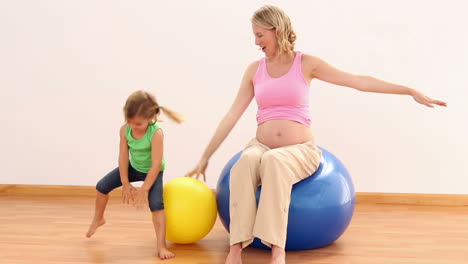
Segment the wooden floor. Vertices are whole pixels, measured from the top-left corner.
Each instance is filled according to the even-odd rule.
[[[137,211],[133,208],[119,204],[119,197],[112,198],[106,214],[107,224],[101,227],[90,240],[84,237],[92,216],[94,199],[89,196],[56,196],[10,195],[0,194],[0,263],[133,263],[159,263],[210,264],[223,263],[228,250],[228,235],[219,221],[207,237],[195,244],[189,245],[177,245],[169,242],[169,248],[177,255],[175,259],[163,261],[158,259],[155,254],[155,238],[149,212]],[[315,250],[287,252],[287,263],[346,264],[350,263],[369,264],[389,263],[393,264],[406,263],[417,264],[421,263],[448,264],[468,263],[468,207],[446,207],[358,204],[350,226],[343,236],[330,246]],[[269,258],[269,251],[260,249],[247,248],[243,255],[244,264],[267,263]]]

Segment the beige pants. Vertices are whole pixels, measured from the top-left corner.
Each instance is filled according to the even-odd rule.
[[[242,243],[243,248],[249,245],[256,236],[266,245],[270,247],[274,245],[285,249],[289,207],[292,185],[310,176],[318,168],[321,157],[321,152],[316,146],[314,140],[301,144],[292,145],[271,149],[254,138],[247,145],[238,161],[231,169],[230,175],[230,244]],[[259,185],[262,185],[262,189],[258,209],[256,205],[256,192]]]

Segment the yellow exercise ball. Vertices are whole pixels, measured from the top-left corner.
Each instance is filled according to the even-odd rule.
[[[166,239],[172,242],[180,244],[188,244],[193,243],[201,239],[207,235],[213,227],[217,216],[217,207],[215,194],[206,184],[196,179],[188,177],[180,177],[169,181],[164,185],[163,194],[166,218]]]

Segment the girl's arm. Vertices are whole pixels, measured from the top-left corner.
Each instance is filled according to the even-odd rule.
[[[254,78],[259,62],[257,61],[249,65],[244,74],[239,90],[235,99],[229,110],[217,127],[215,134],[212,137],[195,169],[186,174],[187,177],[196,176],[197,179],[202,174],[206,182],[205,171],[210,158],[220,145],[225,139],[244,112],[252,100],[254,96],[253,78]]]
[[[128,175],[129,161],[128,143],[126,139],[126,123],[120,129],[120,135],[119,158],[119,168],[120,176],[123,188],[122,194],[123,204],[129,204],[133,202],[133,197],[132,192],[136,189],[130,184]]]
[[[160,170],[162,162],[163,154],[163,133],[161,129],[158,129],[154,134],[152,140],[151,152],[152,166],[150,170],[148,172],[145,180],[141,188],[146,191],[148,192],[154,183],[155,182]]]
[[[447,106],[445,102],[433,99],[412,88],[388,82],[369,76],[357,75],[342,71],[330,65],[319,58],[308,55],[304,55],[304,63],[307,76],[310,79],[316,78],[326,82],[342,86],[353,88],[360,91],[367,92],[394,94],[411,95],[417,102],[430,107],[434,107],[434,105]]]
[[[138,191],[137,197],[135,202],[135,206],[140,209],[146,207],[148,203],[148,193],[150,189],[153,185],[157,178],[161,167],[163,155],[163,134],[161,129],[158,129],[154,134],[152,140],[151,151],[152,167],[148,172],[145,181],[141,187]]]

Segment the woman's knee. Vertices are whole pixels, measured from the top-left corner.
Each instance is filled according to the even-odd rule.
[[[236,163],[232,168],[233,169],[240,166],[258,166],[262,157],[263,153],[262,151],[254,148],[250,148],[245,150],[244,150]]]
[[[252,179],[253,183],[256,183],[258,176],[258,171],[260,164],[261,157],[263,153],[259,150],[253,149],[246,149],[243,153],[237,162],[232,166],[230,173],[231,177],[230,178],[230,182],[236,184],[237,182],[242,185],[245,184],[245,180]]]
[[[260,171],[260,175],[263,184],[269,181],[278,182],[289,182],[289,174],[292,174],[290,166],[286,160],[282,157],[280,151],[267,151],[263,156],[261,160]]]
[[[280,158],[281,153],[275,149],[271,150],[270,150],[264,153],[261,159],[260,163],[262,167],[269,166],[271,166],[271,164],[276,164],[281,163],[281,156]]]

